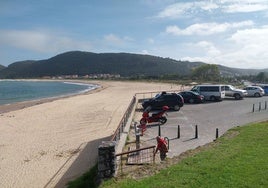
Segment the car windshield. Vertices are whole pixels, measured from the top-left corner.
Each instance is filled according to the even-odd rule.
[[[162,92],[157,94],[153,97],[154,99],[158,98],[162,95],[168,94],[164,91]]]
[[[158,98],[161,94],[162,93],[159,93],[155,95],[154,98]]]
[[[194,95],[199,95],[199,93],[192,91],[191,93],[196,94]]]
[[[154,98],[155,99],[159,99],[163,98],[163,94],[159,93],[161,94],[157,94]]]
[[[233,86],[229,85],[230,89],[233,90],[235,89]]]
[[[195,86],[189,91],[192,91],[198,93],[197,90],[198,92],[198,88],[199,87]]]

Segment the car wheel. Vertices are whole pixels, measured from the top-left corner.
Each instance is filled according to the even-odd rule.
[[[211,96],[210,99],[212,101],[216,101],[216,97],[215,96]]]
[[[175,105],[174,108],[175,111],[179,111],[180,110],[180,106],[179,105]]]
[[[260,94],[259,93],[255,93],[254,96],[255,97],[260,97]]]
[[[167,122],[167,118],[165,117],[163,117],[159,119],[160,124],[162,125],[166,123]]]
[[[145,118],[142,118],[140,121],[140,123],[141,125],[146,124],[147,124],[147,122]]]
[[[189,103],[192,104],[194,103],[194,99],[189,99]]]
[[[242,97],[238,94],[235,94],[234,97],[236,100],[240,99]]]

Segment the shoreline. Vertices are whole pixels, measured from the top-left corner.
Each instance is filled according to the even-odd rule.
[[[90,93],[97,92],[105,88],[106,87],[98,84],[92,84],[92,82],[91,81],[75,80],[45,80],[39,79],[41,80],[35,79],[28,79],[30,80],[25,79],[21,80],[21,79],[17,81],[50,81],[63,82],[67,82],[73,84],[91,84],[97,87],[94,87],[96,88],[90,90],[84,91],[79,92],[71,94],[61,95],[53,97],[51,97],[36,99],[24,101],[11,103],[9,104],[4,104],[0,105],[0,115],[8,112],[19,110],[33,106],[38,105],[45,103],[52,102],[56,100],[67,98],[79,95],[84,95]]]

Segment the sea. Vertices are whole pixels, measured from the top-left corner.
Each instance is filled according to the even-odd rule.
[[[28,81],[22,80],[24,81],[14,80],[0,80],[0,105],[12,104],[13,103],[28,101],[48,98],[65,96],[77,94],[85,92],[96,89],[98,85],[79,83],[72,82],[56,81]]]

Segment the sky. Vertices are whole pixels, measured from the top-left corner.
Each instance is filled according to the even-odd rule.
[[[0,64],[6,66],[17,61],[28,60],[38,60],[47,59],[64,52],[71,51],[85,51],[97,53],[117,53],[121,52],[151,55],[185,61],[200,61],[211,64],[218,64],[235,68],[268,68],[268,0],[148,0],[29,0],[0,0]]]

